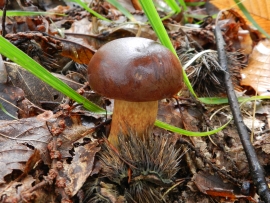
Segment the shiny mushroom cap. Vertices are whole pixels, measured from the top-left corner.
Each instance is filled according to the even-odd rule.
[[[110,42],[101,47],[93,56],[88,66],[88,78],[90,86],[94,91],[106,97],[114,99],[135,102],[140,102],[153,101],[171,97],[181,89],[182,85],[182,67],[177,57],[168,49],[155,41],[148,39],[136,37],[129,37],[127,38],[121,38]]]

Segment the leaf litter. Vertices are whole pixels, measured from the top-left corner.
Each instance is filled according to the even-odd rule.
[[[91,199],[92,191],[87,194],[89,188],[100,192],[101,197],[105,198],[104,202],[121,202],[125,199],[117,185],[105,178],[95,179],[102,170],[96,154],[100,151],[104,137],[110,126],[103,123],[105,118],[87,113],[74,104],[69,106],[62,105],[52,109],[54,113],[50,111],[37,111],[34,117],[27,117],[12,121],[0,121],[0,138],[1,142],[0,165],[2,169],[0,175],[0,194],[2,202],[8,202],[13,199],[16,203],[20,200],[42,202],[40,196],[44,199],[52,198],[56,200],[57,194],[64,200],[82,201],[88,194]],[[249,201],[258,202],[249,174],[248,164],[236,130],[234,124],[230,123],[225,129],[210,137],[185,137],[155,128],[154,133],[159,135],[164,133],[173,139],[176,147],[186,154],[180,160],[178,172],[175,176],[173,181],[185,180],[177,187],[172,186],[169,194],[164,201],[169,202],[199,202],[206,201],[223,202]],[[18,38],[25,39],[27,43],[21,44],[21,48],[34,58],[33,51],[29,51],[26,45],[35,44],[35,49],[39,50],[37,58],[41,63],[45,61],[44,66],[50,68],[50,64],[54,64],[55,70],[59,73],[66,62],[59,63],[59,60],[50,60],[56,57],[60,59],[66,49],[65,56],[81,63],[85,63],[98,48],[107,42],[120,37],[134,36],[139,35],[152,39],[156,38],[149,26],[127,25],[94,24],[95,20],[85,19],[90,15],[76,7],[68,20],[62,20],[63,26],[70,26],[67,41],[52,37],[30,34],[26,32],[21,34],[15,33],[6,37],[14,43],[18,42]],[[251,95],[256,91],[260,95],[267,95],[269,91],[267,80],[270,76],[267,72],[268,50],[268,41],[258,42],[251,38],[243,44],[243,31],[248,27],[248,31],[256,35],[243,21],[234,11],[229,11],[224,18],[224,26],[228,51],[236,51],[240,48],[248,47],[253,49],[253,53],[249,56],[250,52],[241,52],[242,57],[236,57],[239,63],[242,80],[237,76],[236,81],[240,83],[241,90]],[[184,90],[177,101],[168,99],[160,102],[158,118],[170,124],[192,131],[203,131],[214,128],[224,122],[230,113],[227,109],[222,110],[215,115],[214,120],[208,118],[221,106],[209,106],[199,105],[191,99],[188,91]],[[214,36],[210,26],[200,29],[195,29],[183,32],[175,21],[169,19],[163,23],[169,27],[174,27],[170,33],[173,43],[181,56],[187,58],[186,52],[193,53],[215,46]],[[266,109],[252,118],[252,112],[248,110],[243,110],[248,128],[255,127],[255,136],[254,145],[261,164],[265,167],[267,177],[269,177],[269,127],[268,116],[269,102],[261,102]],[[56,31],[42,26],[49,22],[45,17],[37,21],[36,17],[26,17],[28,23],[26,27],[31,30],[30,22],[35,22],[36,28],[41,28],[49,34],[56,34]],[[160,183],[164,180],[157,174],[148,175],[135,177],[152,184],[161,184],[164,188],[159,189],[160,194],[165,194],[166,185]],[[75,22],[82,26],[83,20],[90,28],[90,32],[83,30],[83,35],[76,35],[76,30],[70,27]],[[112,108],[113,101],[95,96],[90,99],[97,99],[99,103],[108,109]],[[42,93],[37,91],[33,107],[40,101],[44,100]],[[123,20],[124,16],[116,12],[109,13],[113,19]],[[84,46],[78,44],[74,45],[72,34],[77,38],[81,39]],[[200,67],[202,62],[198,60],[190,68]],[[55,189],[50,190],[41,184],[50,185],[55,185]],[[71,65],[67,70],[77,72],[78,68]],[[134,177],[128,168],[126,172],[127,178]],[[120,186],[127,189],[128,185],[126,179]],[[211,96],[219,96],[226,92],[211,93]],[[91,126],[90,130],[80,123],[87,123]],[[114,7],[99,7],[108,11]],[[65,49],[59,50],[59,43],[63,45]],[[86,88],[86,94],[95,94]],[[98,28],[98,32],[94,32],[94,25]],[[36,186],[40,187],[34,191],[30,191]],[[209,61],[203,65],[207,68]],[[52,98],[44,98],[49,102]],[[20,84],[13,85],[22,88]],[[24,96],[29,99],[29,93]],[[183,139],[183,145],[178,142]],[[59,102],[65,97],[61,96]],[[77,85],[74,89],[80,89]],[[54,15],[53,20],[58,17]],[[198,45],[189,46],[198,43]]]

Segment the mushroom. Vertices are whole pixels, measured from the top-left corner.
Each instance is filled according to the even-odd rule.
[[[177,93],[182,88],[182,67],[178,58],[168,49],[153,40],[136,37],[130,37],[126,38],[121,38],[110,42],[101,47],[93,56],[88,66],[88,78],[90,87],[99,94],[109,98],[114,99],[114,107],[110,132],[108,140],[115,146],[118,146],[118,135],[121,133],[127,135],[129,131],[135,132],[138,136],[143,137],[146,132],[152,129],[157,116],[158,106],[158,100],[171,97]]]

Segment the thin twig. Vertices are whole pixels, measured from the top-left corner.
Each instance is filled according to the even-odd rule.
[[[250,140],[250,136],[249,135],[246,127],[243,121],[241,113],[234,90],[234,88],[230,76],[228,69],[226,54],[224,44],[225,44],[218,24],[216,24],[215,33],[216,40],[218,53],[219,57],[219,62],[221,66],[224,77],[224,81],[230,106],[233,116],[235,124],[237,128],[239,135],[241,141],[249,164],[250,170],[253,180],[255,187],[256,185],[258,195],[260,196],[261,200],[267,203],[270,203],[270,192],[265,178],[264,171],[258,160],[255,150]]]
[[[10,0],[6,0],[5,3],[4,7],[3,8],[2,24],[2,36],[5,37],[6,33],[5,24],[6,16],[6,12],[9,1]]]

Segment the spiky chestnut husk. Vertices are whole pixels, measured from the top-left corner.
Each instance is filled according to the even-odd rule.
[[[223,75],[222,70],[218,62],[218,55],[216,52],[204,53],[201,57],[200,57],[190,66],[185,70],[191,83],[194,89],[198,96],[221,96],[227,93],[225,87],[223,80]],[[244,55],[239,52],[227,52],[227,56],[229,72],[231,76],[235,89],[241,91],[240,82],[241,79],[240,70],[244,65],[244,61],[243,59]],[[177,52],[183,65],[184,64],[187,63],[192,57],[196,55],[196,53],[189,53],[183,48]]]
[[[130,132],[128,136],[119,135],[119,151],[117,152],[109,145],[105,143],[100,154],[100,158],[102,169],[102,174],[113,182],[118,185],[119,190],[124,192],[125,199],[129,202],[145,203],[150,202],[163,202],[165,201],[161,191],[163,189],[169,187],[173,184],[173,179],[179,168],[180,154],[180,150],[175,149],[174,145],[167,136],[155,136],[151,133],[148,133],[148,139],[141,139],[137,137],[135,133]]]
[[[80,198],[80,202],[87,203],[112,203],[110,202],[122,203],[126,202],[124,196],[120,195],[116,184],[111,184],[103,181],[104,178],[100,177],[89,177],[84,185],[82,189],[84,191],[83,196],[83,198]]]

